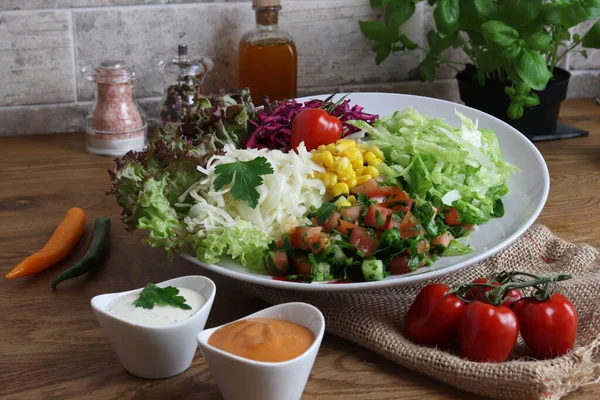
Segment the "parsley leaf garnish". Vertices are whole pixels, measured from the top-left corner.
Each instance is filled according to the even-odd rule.
[[[190,310],[192,308],[185,302],[186,300],[183,296],[179,296],[179,289],[171,286],[162,288],[155,285],[156,284],[149,283],[140,293],[138,298],[133,304],[137,307],[141,307],[147,309],[153,309],[156,304],[163,305],[167,305],[186,310]]]
[[[258,157],[254,159],[246,162],[238,161],[230,163],[217,165],[214,172],[218,175],[214,181],[214,187],[217,191],[222,189],[225,185],[232,184],[231,193],[234,199],[247,201],[251,208],[256,208],[259,197],[259,193],[255,188],[263,184],[263,179],[261,175],[273,174],[274,170],[265,157]]]
[[[331,218],[331,217],[337,209],[336,205],[332,203],[330,203],[324,202],[319,208],[316,212],[316,215],[318,219],[319,224],[321,225]]]

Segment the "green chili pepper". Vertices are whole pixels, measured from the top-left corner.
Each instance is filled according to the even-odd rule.
[[[95,222],[93,236],[90,242],[86,254],[76,264],[64,271],[55,278],[51,285],[54,291],[59,283],[66,280],[80,276],[100,266],[107,254],[110,240],[110,236],[111,220],[105,217],[100,217]]]

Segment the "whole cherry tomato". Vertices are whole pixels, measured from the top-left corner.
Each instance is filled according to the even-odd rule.
[[[408,311],[405,318],[405,329],[410,339],[416,343],[431,346],[445,346],[456,342],[459,323],[465,307],[465,303],[453,294],[448,294],[450,289],[447,285],[441,284],[431,284],[426,286],[419,292]]]
[[[294,119],[292,123],[291,142],[291,148],[296,149],[303,141],[308,151],[313,150],[320,145],[326,145],[335,142],[341,138],[343,130],[341,121],[336,117],[329,114],[324,110],[319,108],[303,109]]]
[[[460,354],[470,360],[482,362],[503,362],[509,357],[516,343],[519,331],[519,324],[516,315],[507,307],[502,305],[496,306],[478,301],[474,301],[466,306],[464,313],[460,322],[459,333],[459,344]]]
[[[492,287],[479,286],[468,290],[465,294],[465,298],[468,300],[475,300],[484,302],[488,302],[485,294],[493,289]],[[516,289],[511,289],[507,294],[504,301],[503,300],[502,305],[509,307],[518,300],[522,298],[522,293]],[[494,281],[490,283],[488,278],[477,278],[472,282],[483,284],[487,283],[496,286],[501,286],[501,284]]]
[[[566,297],[559,293],[555,293],[547,301],[540,301],[534,298],[526,298],[514,304],[514,310],[518,318],[521,328],[521,334],[525,342],[538,358],[551,358],[560,356],[568,352],[573,347],[577,333],[578,315],[575,307]]]

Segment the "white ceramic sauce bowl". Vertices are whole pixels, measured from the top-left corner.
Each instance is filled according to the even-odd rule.
[[[311,346],[301,355],[293,359],[283,362],[263,362],[250,360],[218,349],[208,344],[209,336],[221,326],[202,331],[198,336],[198,343],[212,373],[225,400],[296,400],[300,399],[317,355],[325,330],[325,322],[322,313],[316,308],[309,304],[296,302],[277,305],[263,310],[240,319],[259,318],[269,318],[290,321],[306,327],[313,332],[315,339]]]
[[[145,326],[125,321],[105,311],[112,300],[119,296],[142,290],[138,289],[124,292],[107,294],[96,296],[91,300],[91,305],[100,324],[116,352],[121,363],[128,372],[139,377],[149,379],[159,379],[171,377],[184,372],[191,364],[197,348],[197,336],[204,328],[214,300],[216,289],[214,282],[203,276],[185,276],[158,283],[159,287],[173,286],[193,290],[201,294],[206,300],[205,304],[189,318],[185,320],[170,326]]]

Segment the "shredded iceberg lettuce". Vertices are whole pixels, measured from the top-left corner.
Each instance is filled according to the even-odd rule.
[[[439,119],[433,119],[419,113],[414,108],[409,108],[374,122],[373,126],[361,121],[349,122],[368,134],[363,140],[379,147],[386,155],[386,163],[379,166],[381,174],[390,179],[397,179],[405,185],[408,192],[431,201],[437,206],[451,206],[458,209],[461,222],[468,224],[481,224],[487,222],[491,217],[502,216],[504,210],[501,197],[508,193],[507,181],[512,172],[519,170],[504,161],[496,135],[492,131],[479,128],[477,121],[473,121],[456,111],[462,125],[458,128]]]

